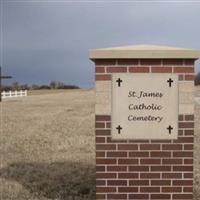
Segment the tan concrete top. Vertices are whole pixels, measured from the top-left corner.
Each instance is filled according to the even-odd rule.
[[[117,59],[115,58],[124,59],[133,59],[131,58],[138,59],[163,59],[174,58],[179,59],[183,58],[188,59],[198,59],[200,56],[200,51],[192,49],[181,48],[164,46],[150,45],[134,45],[132,46],[123,46],[110,48],[94,49],[90,50],[89,54],[89,58],[93,60],[94,59]]]

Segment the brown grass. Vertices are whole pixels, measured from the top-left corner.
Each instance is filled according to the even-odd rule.
[[[77,92],[79,93],[81,91],[86,91],[88,90],[80,89],[76,89],[72,90],[68,89],[43,89],[41,90],[28,90],[28,96],[33,95],[39,95],[50,94],[54,94],[65,93],[70,92],[70,94],[73,90],[73,92]]]
[[[73,199],[94,199],[95,181],[94,175],[95,167],[94,125],[94,91],[72,90],[67,92],[52,94],[36,95],[9,100],[4,100],[2,104],[2,124],[1,139],[0,143],[1,147],[1,153],[0,188],[1,200],[43,200],[52,199],[56,200]]]
[[[55,91],[52,93],[44,92],[37,95],[33,95],[23,98],[4,100],[1,104],[1,109],[2,113],[1,118],[2,127],[0,144],[1,150],[0,190],[1,200],[66,200],[95,199],[95,152],[94,125],[94,90],[68,90],[66,91]],[[200,200],[200,158],[199,154],[200,150],[200,106],[196,104],[195,156],[195,181],[194,188],[195,200]],[[196,92],[200,94],[200,89]]]

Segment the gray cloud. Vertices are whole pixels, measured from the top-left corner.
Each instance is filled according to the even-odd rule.
[[[3,2],[3,57],[4,71],[14,76],[14,80],[24,83],[47,83],[52,80],[60,80],[70,84],[77,84],[86,87],[92,87],[94,83],[93,73],[94,69],[92,62],[88,60],[88,50],[94,48],[136,44],[145,43],[167,45],[184,47],[200,49],[200,26],[198,26],[200,17],[200,3],[189,2],[185,3],[177,2],[166,3],[150,2],[119,2],[113,3],[93,2],[89,3],[83,2],[51,2],[39,1],[35,2],[31,1],[10,1],[8,0]],[[197,64],[197,71],[200,70],[199,62]]]

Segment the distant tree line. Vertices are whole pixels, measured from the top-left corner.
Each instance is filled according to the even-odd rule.
[[[51,81],[49,85],[43,84],[45,85],[34,84],[30,85],[26,84],[19,84],[18,82],[14,82],[10,85],[2,85],[2,90],[4,91],[8,91],[13,90],[11,91],[18,90],[34,90],[51,89],[81,89],[78,86],[74,85],[69,85],[59,81]]]

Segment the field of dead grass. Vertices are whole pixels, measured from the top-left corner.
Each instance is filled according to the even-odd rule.
[[[70,90],[65,92],[39,95],[34,95],[23,98],[4,100],[1,106],[2,115],[1,116],[1,124],[2,128],[1,132],[0,143],[1,166],[0,173],[0,200],[56,200],[95,199],[94,195],[95,185],[95,172],[94,119],[94,90]]]
[[[88,200],[95,199],[95,152],[94,123],[94,90],[69,90],[51,93],[45,92],[46,93],[35,92],[39,95],[33,95],[23,98],[5,100],[0,104],[1,108],[1,117],[0,121],[1,125],[0,150],[1,159],[0,180],[0,200],[81,200],[83,199]],[[195,181],[194,188],[195,200],[200,200],[200,128],[200,105],[196,105],[195,110],[196,117],[195,144]],[[196,93],[200,94],[200,90],[198,88]]]

